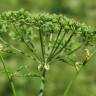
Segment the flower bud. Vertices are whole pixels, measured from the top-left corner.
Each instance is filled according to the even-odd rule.
[[[43,67],[43,65],[41,64],[38,65],[38,70],[41,71],[42,71]]]
[[[79,67],[80,63],[78,62],[76,62],[75,65],[76,70],[79,71]]]
[[[49,64],[45,64],[44,67],[47,71],[51,68],[50,67]]]
[[[88,48],[84,49],[83,58],[84,61],[88,60],[88,58],[90,54],[88,49],[86,49]]]

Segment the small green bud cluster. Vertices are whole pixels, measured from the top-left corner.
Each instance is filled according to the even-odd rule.
[[[62,31],[65,32],[69,33],[71,32],[75,32],[76,34],[80,34],[80,41],[87,42],[91,42],[91,43],[95,41],[96,39],[96,31],[94,31],[92,27],[85,25],[87,24],[80,24],[80,23],[75,21],[75,20],[67,18],[66,16],[53,14],[45,13],[32,13],[32,14],[28,12],[23,9],[22,9],[18,11],[13,11],[3,12],[0,16],[0,21],[3,21],[1,22],[0,23],[0,31],[4,32],[8,30],[8,34],[15,39],[20,40],[22,34],[26,36],[25,37],[33,39],[34,37],[34,36],[38,38],[38,35],[33,31],[39,30],[44,33],[48,33],[50,36],[50,32],[51,33],[57,34],[60,29],[62,28]],[[17,31],[18,29],[18,32],[15,32],[15,27]],[[11,26],[11,30],[10,28]]]
[[[46,64],[42,65],[44,64],[39,64],[38,66],[38,70],[41,71],[44,69],[47,71],[49,71],[50,67],[49,64]]]

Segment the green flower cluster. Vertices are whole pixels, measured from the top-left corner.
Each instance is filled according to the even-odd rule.
[[[15,39],[21,39],[22,34],[25,37],[23,38],[27,38],[34,39],[36,37],[38,38],[37,32],[35,31],[41,31],[44,35],[45,33],[50,35],[50,33],[56,34],[60,31],[70,33],[70,32],[74,32],[76,34],[80,34],[80,40],[84,42],[94,42],[96,39],[96,30],[94,31],[90,26],[86,26],[86,24],[81,24],[72,19],[67,18],[66,16],[53,14],[45,13],[32,13],[32,14],[27,11],[26,11],[23,9],[22,9],[18,11],[13,11],[3,12],[0,16],[0,33],[3,32],[8,32],[11,37]],[[17,31],[19,32],[14,32]]]

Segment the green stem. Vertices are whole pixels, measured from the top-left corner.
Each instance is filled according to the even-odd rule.
[[[51,51],[47,59],[47,61],[48,63],[50,59],[55,47],[57,43],[59,37],[61,33],[62,27],[61,27],[59,32],[58,33],[55,41]]]
[[[38,96],[44,96],[45,83],[45,82],[46,69],[44,67],[46,61],[45,60],[45,48],[43,44],[43,39],[42,34],[40,29],[39,31],[40,41],[42,54],[43,61],[44,65],[43,63],[43,69],[41,75],[41,83],[39,92]]]
[[[41,31],[39,30],[40,41],[41,45],[42,55],[44,63],[45,61],[45,56],[43,55],[45,54],[44,50],[45,52],[43,44],[43,39]]]
[[[18,54],[16,52],[19,52],[21,54],[25,56],[32,59],[32,60],[37,61],[38,63],[40,63],[40,61],[36,59],[36,58],[20,50],[20,49],[18,49],[15,47],[13,45],[9,44],[4,40],[0,37],[0,41],[2,41],[7,46],[15,50],[16,52],[12,52],[12,53]],[[7,53],[10,53],[10,52],[7,52]],[[3,52],[4,52],[4,51]],[[6,52],[6,51],[5,51]]]
[[[64,38],[66,34],[66,32],[64,32],[63,36],[62,36],[60,41],[59,42],[57,46],[54,50],[52,54],[52,57],[58,49]]]
[[[13,93],[13,96],[17,96],[16,93],[15,87],[13,82],[12,81],[10,82]]]
[[[23,37],[22,40],[23,42],[27,47],[33,54],[34,58],[36,58],[40,63],[41,61],[41,60],[34,51],[27,43],[24,39]]]
[[[79,50],[82,46],[82,43],[81,45],[74,49],[68,53],[66,54],[69,55],[70,55]]]
[[[32,42],[30,42],[30,39],[29,42],[26,42],[23,35],[25,33],[25,30],[23,28],[22,35],[21,35],[21,38],[23,42],[27,47],[33,53],[34,58],[36,58],[38,60],[38,62],[40,62],[40,58],[37,56],[37,54],[35,53],[35,51],[34,51],[34,46]],[[15,24],[12,23],[17,33],[18,32],[19,35],[20,35],[20,33],[19,30],[16,28]],[[29,45],[28,43],[30,43],[31,47]],[[32,48],[31,47],[32,47]]]
[[[67,96],[71,88],[77,77],[81,71],[83,67],[83,65],[78,72],[77,70],[76,72],[72,79],[68,84],[64,92],[64,95],[62,96]]]
[[[12,82],[12,78],[10,78],[10,76],[7,71],[7,68],[6,67],[2,56],[0,56],[1,61],[3,65],[5,72],[9,81],[11,88],[12,88],[13,96],[17,96],[16,93],[16,92],[13,81]]]
[[[86,61],[83,61],[83,63],[79,71],[77,71],[75,75],[74,75],[72,79],[69,83],[67,87],[64,92],[64,96],[67,96],[69,92],[71,87],[79,74],[84,67],[86,62],[87,63],[88,63],[92,57],[96,54],[96,50],[91,56],[90,54],[90,58]]]
[[[38,96],[44,96],[45,83],[45,79],[46,71],[44,68],[42,74],[41,79],[41,83],[39,92]]]
[[[61,53],[63,49],[66,48],[66,47],[69,43],[70,42],[72,37],[73,37],[74,33],[75,32],[73,32],[65,43],[61,49],[57,51],[57,52],[54,56],[54,57],[60,53],[60,51]]]

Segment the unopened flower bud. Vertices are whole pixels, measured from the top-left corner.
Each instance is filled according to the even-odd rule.
[[[38,66],[38,70],[41,71],[42,71],[43,67],[42,64],[39,64]]]
[[[44,67],[47,71],[51,68],[50,67],[49,64],[45,64]]]
[[[79,71],[79,67],[80,63],[78,62],[76,62],[75,65],[76,70]]]
[[[88,49],[86,47],[85,51],[84,49],[86,57],[89,57],[90,54]]]
[[[83,64],[85,65],[88,59],[90,54],[88,49],[86,49],[88,48],[84,49],[83,57],[83,61],[84,63]]]

